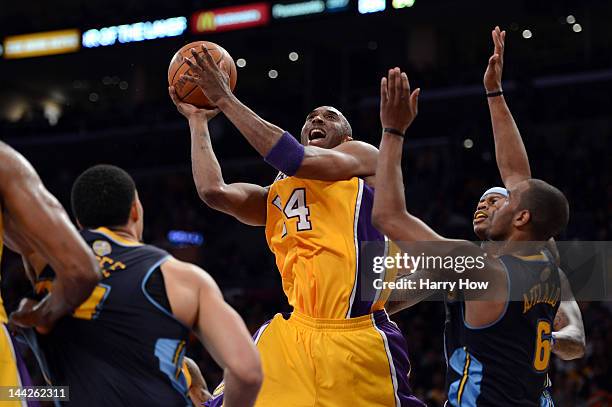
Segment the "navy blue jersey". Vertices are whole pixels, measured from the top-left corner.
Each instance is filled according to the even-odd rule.
[[[73,314],[60,320],[49,335],[39,335],[39,342],[47,362],[50,377],[53,385],[70,385],[70,405],[91,407],[104,406],[190,406],[186,381],[181,369],[189,330],[172,316],[169,303],[166,296],[160,265],[168,259],[168,253],[156,247],[127,241],[105,228],[80,232],[94,252],[102,267],[104,276],[91,295]],[[39,277],[37,290],[40,294],[49,286],[55,275],[50,268],[46,268]]]
[[[552,401],[546,390],[549,384],[547,373],[550,360],[553,323],[559,304],[561,293],[559,272],[549,252],[545,251],[538,255],[526,257],[504,256],[500,258],[508,274],[509,297],[504,314],[495,322],[485,327],[469,327],[464,318],[465,309],[461,293],[455,298],[448,294],[446,300],[447,318],[445,328],[445,349],[447,360],[447,386],[448,400],[446,405],[458,407],[511,406],[531,407],[552,406]]]

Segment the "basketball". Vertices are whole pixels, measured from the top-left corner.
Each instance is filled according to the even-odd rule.
[[[229,77],[230,90],[234,90],[237,80],[237,70],[233,59],[225,49],[215,43],[206,41],[195,41],[184,46],[175,53],[170,63],[168,71],[168,82],[170,86],[175,86],[177,95],[181,101],[188,103],[200,108],[212,109],[216,106],[207,98],[199,87],[192,83],[186,83],[182,85],[178,83],[179,78],[186,73],[190,73],[190,66],[185,62],[179,60],[178,56],[181,55],[185,58],[193,58],[191,51],[192,47],[196,49],[200,56],[204,57],[202,49],[203,44],[211,54],[216,64],[220,65],[222,61],[225,61],[224,68]]]

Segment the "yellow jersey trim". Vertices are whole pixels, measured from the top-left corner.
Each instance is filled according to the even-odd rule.
[[[462,379],[460,383],[457,399],[457,405],[460,406],[463,393],[468,378],[468,374],[470,363],[470,355],[465,346],[464,350],[466,354],[466,358],[465,363],[463,375]]]
[[[522,260],[529,261],[546,261],[549,259],[542,253],[539,254],[526,256],[523,256],[515,255],[513,256]]]
[[[98,227],[100,228],[93,229],[93,231],[104,235],[111,240],[120,245],[125,246],[131,247],[142,246],[143,244],[139,242],[133,241],[125,238],[121,236],[109,229],[105,227]]]

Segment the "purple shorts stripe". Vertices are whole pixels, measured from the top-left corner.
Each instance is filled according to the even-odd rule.
[[[408,376],[410,369],[410,364],[408,356],[407,344],[402,334],[395,323],[389,320],[385,310],[374,312],[373,318],[375,326],[383,338],[389,360],[391,374],[394,378],[394,384],[396,392],[396,400],[400,402],[396,407],[423,407],[426,405],[414,396],[408,382]]]
[[[33,386],[33,383],[29,374],[29,372],[21,355],[21,352],[25,346],[16,341],[14,337],[10,334],[10,340],[11,340],[14,351],[16,363],[17,368],[21,383],[21,386]],[[39,407],[40,403],[37,401],[27,401],[28,407]]]
[[[376,295],[376,291],[373,287],[373,280],[381,277],[372,271],[373,256],[380,256],[384,255],[385,249],[385,240],[383,235],[373,227],[371,219],[374,195],[374,190],[363,181],[359,180],[363,183],[363,191],[359,208],[359,213],[356,228],[358,251],[358,270],[356,278],[356,291],[351,310],[350,318],[360,317],[369,314]],[[369,242],[365,246],[363,242]]]

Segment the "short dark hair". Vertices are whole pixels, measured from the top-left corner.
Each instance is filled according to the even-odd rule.
[[[569,218],[569,205],[565,196],[560,190],[544,181],[537,179],[531,179],[527,181],[529,187],[521,193],[520,203],[521,209],[527,209],[530,213],[530,222],[535,239],[544,241],[556,236],[564,230],[567,225]]]
[[[132,204],[135,198],[136,189],[135,184],[131,176],[121,168],[111,165],[96,165],[83,172],[74,182],[71,193],[71,203],[73,214],[83,228],[94,228],[104,226],[124,226],[128,221]]]

